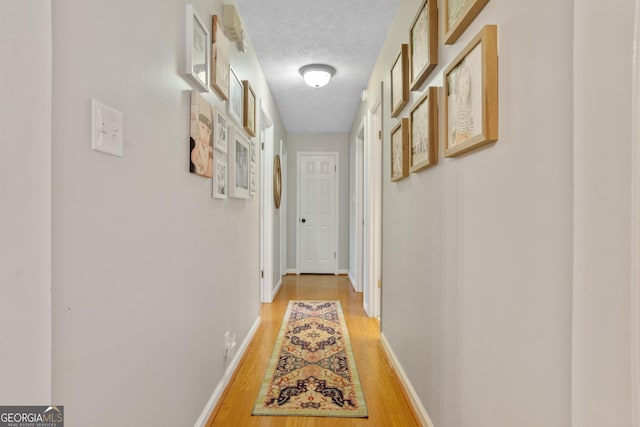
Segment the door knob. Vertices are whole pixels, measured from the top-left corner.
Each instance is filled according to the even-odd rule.
[[[306,219],[304,218],[302,218],[301,221],[302,223],[306,223]]]

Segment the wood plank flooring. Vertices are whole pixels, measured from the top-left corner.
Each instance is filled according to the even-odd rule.
[[[261,323],[234,377],[208,422],[207,426],[241,427],[260,426],[307,427],[374,426],[387,427],[391,426],[408,427],[420,425],[415,416],[396,373],[387,360],[379,338],[379,327],[377,321],[366,316],[362,307],[362,293],[355,293],[349,281],[345,276],[328,276],[291,275],[283,277],[283,284],[273,304],[263,304],[261,310]],[[293,417],[271,416],[252,416],[251,412],[263,379],[289,300],[339,300],[342,306],[369,414],[368,418]]]

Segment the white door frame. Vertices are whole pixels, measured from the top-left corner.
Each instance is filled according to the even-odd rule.
[[[260,168],[261,172],[260,187],[260,265],[261,271],[260,278],[260,302],[265,303],[271,303],[273,300],[273,227],[273,207],[271,201],[273,198],[273,188],[271,179],[273,167],[273,161],[268,159],[273,159],[273,147],[274,143],[273,132],[273,122],[260,104],[260,130],[258,143],[260,151]]]
[[[364,246],[363,275],[365,279],[363,286],[364,290],[363,305],[368,317],[379,317],[381,312],[381,293],[377,283],[381,278],[381,236],[382,192],[382,142],[377,133],[382,131],[382,90],[380,89],[376,95],[367,113],[367,120],[364,135],[364,152],[365,172],[364,181],[365,185],[364,192],[364,211],[363,216],[365,221],[364,232]],[[375,121],[375,112],[380,111],[379,124]]]
[[[631,352],[630,356],[631,364],[631,381],[632,394],[631,398],[632,418],[632,426],[640,427],[640,51],[640,0],[635,1],[635,16],[632,89],[633,93],[632,108],[632,148],[631,187],[631,262],[630,305],[631,337],[630,342]]]
[[[288,156],[286,144],[280,139],[281,174],[282,181],[281,190],[280,219],[280,275],[281,277],[286,274],[287,268],[287,213],[288,209],[287,204],[287,166]]]
[[[354,160],[351,165],[354,171],[354,221],[353,225],[354,229],[354,240],[352,243],[354,246],[354,256],[355,260],[351,263],[354,269],[351,273],[351,278],[356,292],[363,292],[363,263],[364,241],[364,227],[363,208],[364,210],[363,185],[364,147],[365,129],[367,121],[366,115],[360,124],[359,129],[356,135],[354,151]]]
[[[309,155],[317,155],[330,156],[334,157],[336,169],[335,186],[335,219],[336,223],[334,237],[334,246],[336,255],[334,259],[334,274],[338,275],[339,245],[339,174],[340,170],[339,165],[339,152],[302,151],[297,152],[297,173],[296,177],[297,181],[296,225],[296,268],[297,274],[300,274],[300,236],[301,186],[302,179],[301,174],[302,170],[301,165],[301,157]]]

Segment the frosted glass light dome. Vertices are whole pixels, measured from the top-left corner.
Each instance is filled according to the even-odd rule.
[[[324,86],[328,84],[331,78],[336,72],[335,68],[328,65],[322,64],[312,64],[301,67],[299,71],[303,77],[305,82],[310,86],[315,88],[319,88]]]

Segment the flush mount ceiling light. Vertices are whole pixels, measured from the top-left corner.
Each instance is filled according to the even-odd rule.
[[[319,88],[324,86],[329,83],[331,77],[335,75],[336,69],[328,65],[322,64],[310,64],[300,68],[299,71],[308,85],[315,88]]]

